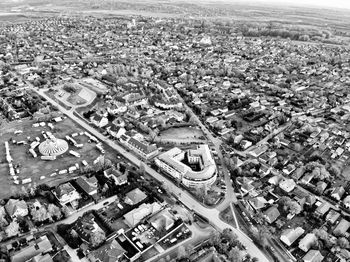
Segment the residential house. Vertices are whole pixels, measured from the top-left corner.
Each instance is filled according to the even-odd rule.
[[[8,225],[8,221],[6,219],[6,213],[7,213],[4,206],[0,206],[0,226],[3,227]]]
[[[305,169],[302,165],[302,167],[297,168],[293,174],[292,176],[295,180],[299,180],[303,175],[305,173]]]
[[[26,262],[53,262],[53,260],[50,254],[46,253],[47,254],[42,255],[44,254],[39,254],[35,256],[31,259]]]
[[[309,184],[312,179],[314,178],[314,174],[309,172],[310,173],[306,173],[302,178],[300,181],[300,183],[305,184]]]
[[[175,224],[175,222],[174,218],[172,214],[170,214],[168,209],[165,209],[163,210],[151,218],[150,217],[149,222],[156,230],[160,231],[163,229],[167,231],[172,228]]]
[[[313,206],[316,202],[316,196],[314,195],[310,195],[310,194],[306,197],[305,204],[309,206]]]
[[[317,208],[315,211],[316,215],[321,216],[321,217],[325,215],[329,210],[331,207],[330,203],[329,203],[325,201],[326,202],[321,203]]]
[[[174,119],[178,122],[180,122],[184,121],[185,115],[177,111],[172,110],[165,113],[168,115],[169,119]]]
[[[283,138],[279,138],[279,141],[281,145],[288,147],[290,143],[290,141],[287,141],[289,140]]]
[[[324,258],[322,254],[321,254],[319,250],[309,250],[307,254],[303,257],[303,262],[322,262]]]
[[[128,181],[128,171],[125,171],[123,175],[119,170],[118,170],[112,167],[104,171],[104,176],[108,178],[112,178],[114,181],[115,185],[119,186],[127,183]]]
[[[141,202],[147,198],[147,195],[142,191],[138,188],[135,189],[131,191],[126,194],[124,202],[130,205],[135,205]]]
[[[146,105],[148,103],[148,99],[144,94],[138,93],[130,93],[122,97],[125,99],[126,103],[126,105],[131,106]]]
[[[327,187],[327,183],[323,181],[318,181],[316,185],[316,189],[318,193],[322,194]]]
[[[326,216],[326,221],[327,221],[332,224],[333,224],[337,221],[340,216],[340,213],[339,213],[333,209],[331,209]]]
[[[113,115],[124,113],[127,111],[127,107],[123,103],[118,101],[114,101],[113,104],[107,107],[107,112]]]
[[[257,147],[254,149],[250,151],[249,152],[248,154],[253,157],[256,158],[260,156],[268,150],[268,146],[264,145],[263,146]]]
[[[245,150],[252,146],[252,142],[248,140],[242,140],[240,143],[241,148],[244,150]]]
[[[264,208],[266,205],[268,203],[264,197],[256,197],[250,200],[249,201],[250,205],[255,209],[253,210],[258,210]]]
[[[259,170],[260,177],[264,177],[268,175],[269,173],[270,175],[271,169],[268,165],[262,164],[261,165],[261,166]]]
[[[162,209],[162,206],[157,202],[155,202],[151,204],[149,203],[144,203],[137,208],[132,210],[128,213],[124,215],[124,217],[126,224],[130,226],[131,228],[136,226],[138,224],[145,218],[147,217],[155,214]]]
[[[308,251],[317,240],[317,239],[316,235],[312,233],[309,233],[303,237],[299,242],[299,243],[298,247],[305,252],[309,252]]]
[[[107,117],[100,115],[96,113],[94,114],[90,117],[90,122],[96,126],[101,128],[107,125],[108,124],[108,120]]]
[[[268,181],[269,184],[274,185],[278,185],[283,178],[284,177],[280,175],[276,175],[271,177],[270,177]]]
[[[281,235],[280,240],[288,246],[291,246],[300,236],[304,234],[305,230],[303,228],[299,227],[292,229],[286,229]]]
[[[208,117],[206,120],[206,122],[210,125],[214,124],[216,122],[219,120],[217,117]]]
[[[293,164],[289,164],[287,167],[282,170],[284,174],[285,173],[287,175],[289,175],[294,172],[296,168]]]
[[[288,193],[292,191],[295,188],[296,184],[294,180],[292,179],[286,179],[284,180],[279,183],[279,187],[283,190]]]
[[[127,251],[114,239],[112,239],[102,246],[95,250],[89,253],[87,257],[88,257],[89,261],[94,262],[116,262],[120,260],[124,255]]]
[[[338,234],[345,235],[348,230],[350,227],[350,222],[343,218],[342,218],[340,222],[338,224],[333,231],[334,234]]]
[[[332,198],[336,199],[336,200],[340,201],[340,200],[343,196],[345,192],[345,190],[343,186],[339,186],[335,188],[334,189],[331,194]]]
[[[88,178],[85,176],[80,176],[82,177],[78,177],[75,181],[80,188],[87,194],[92,196],[97,194],[98,184],[98,182],[95,176]]]
[[[77,233],[80,238],[89,245],[90,241],[91,235],[98,231],[103,232],[104,232],[101,228],[95,221],[95,216],[91,213],[78,218],[72,227]]]
[[[52,246],[46,235],[45,235],[29,243],[29,245],[22,248],[11,256],[11,262],[25,262],[40,254],[44,253],[44,254],[52,251]]]
[[[116,125],[112,123],[112,125],[108,126],[106,129],[109,134],[113,137],[119,139],[120,139],[121,136],[126,133],[126,132],[125,128],[116,126]]]
[[[343,203],[346,208],[350,209],[350,195],[346,196],[343,200]]]
[[[269,208],[263,213],[265,218],[269,224],[270,224],[276,221],[279,216],[280,216],[280,212],[278,210],[276,206],[272,206]]]
[[[76,190],[71,184],[70,182],[66,182],[68,183],[61,184],[54,189],[53,192],[53,193],[59,201],[62,206],[70,204],[73,208],[76,208],[78,205],[78,201],[81,197],[79,193]]]
[[[245,183],[241,186],[241,190],[243,194],[247,194],[253,191],[254,190],[254,186],[251,184]]]
[[[5,206],[6,211],[9,216],[13,219],[20,216],[20,217],[24,217],[28,215],[28,207],[25,201],[23,200],[13,199],[9,199]]]
[[[114,125],[117,127],[125,127],[125,122],[123,118],[122,117],[118,117],[114,119],[112,123]]]
[[[139,116],[141,116],[139,112],[136,108],[132,107],[129,107],[127,113],[128,116],[134,119],[137,119],[141,117]]]
[[[295,188],[293,192],[292,193],[294,197],[293,198],[302,208],[306,202],[306,198],[311,194],[309,194],[299,188]]]

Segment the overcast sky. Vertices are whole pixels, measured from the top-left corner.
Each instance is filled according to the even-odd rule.
[[[345,8],[350,9],[350,0],[250,0],[253,2],[266,2],[277,3],[282,5],[284,4],[303,5],[310,5],[324,7],[328,7]]]

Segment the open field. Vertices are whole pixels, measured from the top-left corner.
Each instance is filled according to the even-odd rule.
[[[69,96],[67,97],[61,97],[67,102],[74,106],[81,105],[87,102],[84,98],[80,96],[80,92],[84,89],[80,88],[75,92],[67,95]]]
[[[331,27],[337,30],[341,30],[350,31],[350,9],[339,9],[316,8],[308,6],[299,7],[292,4],[283,2],[284,6],[276,4],[259,3],[239,1],[221,0],[195,0],[190,2],[174,0],[135,0],[131,2],[123,0],[103,0],[99,1],[91,0],[78,1],[74,0],[62,0],[58,1],[50,0],[24,0],[20,1],[2,0],[0,4],[0,10],[3,10],[4,17],[14,17],[10,20],[15,22],[15,18],[22,19],[32,16],[44,16],[50,14],[60,13],[75,14],[89,14],[106,16],[125,15],[139,15],[161,17],[178,17],[215,19],[219,18],[240,21],[263,22],[278,22],[286,24],[321,27],[324,29]]]
[[[205,139],[204,135],[200,129],[189,127],[180,127],[178,128],[171,128],[161,132],[155,141],[158,142],[183,143],[205,143]]]
[[[58,170],[66,169],[76,163],[82,166],[81,161],[85,160],[90,164],[101,154],[96,148],[95,143],[88,143],[88,138],[84,135],[73,138],[78,142],[84,145],[81,149],[69,144],[69,150],[73,150],[81,154],[82,158],[77,158],[69,154],[68,151],[62,155],[58,156],[56,160],[50,161],[45,161],[40,159],[40,154],[38,148],[35,150],[39,157],[35,158],[28,152],[30,147],[29,144],[19,145],[9,142],[10,149],[10,153],[13,159],[14,166],[19,164],[19,172],[18,176],[20,180],[27,178],[32,178],[32,183],[41,184],[39,183],[57,184],[75,175],[73,174],[59,175],[52,177],[48,176]],[[2,127],[0,130],[0,144],[3,153],[0,156],[0,198],[7,197],[21,191],[23,185],[15,185],[11,179],[5,156],[4,142],[14,139],[17,141],[27,141],[27,136],[32,138],[39,137],[41,141],[44,141],[41,131],[50,131],[58,138],[62,138],[73,133],[84,131],[68,118],[63,121],[55,124],[52,131],[48,126],[32,128],[33,121],[25,120],[13,124],[9,127]],[[17,135],[13,134],[15,130],[23,130],[22,134]],[[46,176],[44,180],[40,180],[41,176]],[[32,185],[30,183],[24,186],[27,187]]]

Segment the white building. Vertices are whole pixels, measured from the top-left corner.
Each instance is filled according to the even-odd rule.
[[[164,171],[173,177],[180,180],[185,186],[190,187],[196,187],[204,185],[208,186],[212,185],[215,181],[217,177],[217,170],[215,162],[212,157],[208,145],[199,145],[196,149],[184,151],[176,147],[160,155],[154,162]],[[196,170],[193,170],[189,165],[197,165]]]

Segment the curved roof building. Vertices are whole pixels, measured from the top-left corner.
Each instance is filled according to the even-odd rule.
[[[215,162],[212,157],[208,145],[200,145],[195,149],[184,151],[176,147],[158,156],[155,162],[160,167],[166,172],[176,178],[181,180],[184,185],[191,187],[196,186],[201,184],[205,184],[210,185],[214,183],[216,179],[217,175],[217,171]],[[194,166],[198,167],[196,169],[192,168]]]
[[[56,156],[60,155],[64,153],[68,150],[68,144],[65,140],[61,139],[58,139],[52,136],[51,137],[47,139],[39,145],[39,151],[42,155],[47,156]]]

